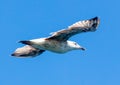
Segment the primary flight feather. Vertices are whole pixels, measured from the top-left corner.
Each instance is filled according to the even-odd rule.
[[[73,41],[69,41],[68,39],[74,35],[81,33],[88,32],[93,32],[97,30],[97,26],[98,26],[100,21],[98,17],[94,17],[94,18],[87,20],[85,20],[77,22],[74,24],[70,26],[66,29],[61,30],[53,33],[52,34],[50,37],[44,38],[35,39],[29,40],[24,40],[19,42],[27,45],[26,46],[16,49],[16,50],[12,55],[12,56],[23,57],[32,57],[37,56],[44,52],[46,50],[57,53],[65,53],[72,50],[85,50],[85,48],[84,48],[75,42]]]

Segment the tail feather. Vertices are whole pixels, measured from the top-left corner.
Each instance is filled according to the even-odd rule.
[[[24,41],[20,41],[18,42],[24,44],[28,45],[32,45],[32,42],[30,41],[22,40]]]

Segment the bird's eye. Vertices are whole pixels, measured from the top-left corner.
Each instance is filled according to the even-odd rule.
[[[73,43],[76,45],[77,45],[77,43]]]

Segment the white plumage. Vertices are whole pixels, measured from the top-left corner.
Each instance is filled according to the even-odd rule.
[[[64,29],[53,33],[52,34],[50,37],[46,38],[42,38],[22,41],[19,42],[28,45],[23,47],[22,47],[18,49],[16,49],[16,51],[11,55],[13,56],[24,57],[22,56],[27,57],[31,56],[31,57],[39,55],[45,51],[46,50],[57,53],[63,53],[73,50],[85,50],[85,48],[84,48],[76,43],[77,42],[72,41],[68,41],[68,40],[70,37],[79,33],[89,32],[92,31],[90,32],[96,31],[97,26],[98,26],[100,21],[98,17],[93,18],[88,20],[85,20],[77,22],[74,24],[68,27],[68,29]]]

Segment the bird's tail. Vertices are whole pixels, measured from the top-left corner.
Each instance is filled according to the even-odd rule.
[[[18,42],[24,44],[28,45],[32,45],[32,42],[31,41],[23,40],[24,41],[20,41]]]

